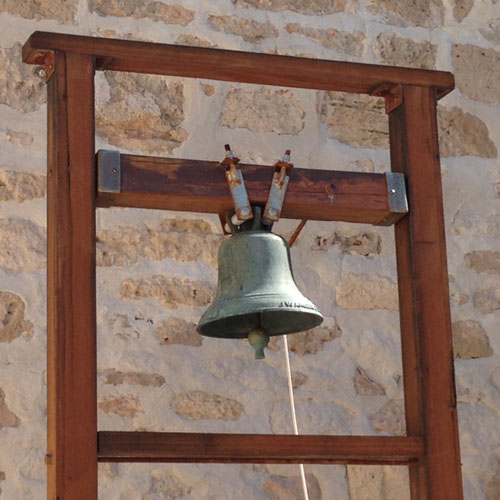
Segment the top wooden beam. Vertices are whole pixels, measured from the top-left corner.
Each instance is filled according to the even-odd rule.
[[[92,55],[96,57],[96,69],[209,79],[225,81],[322,90],[339,91],[362,94],[370,94],[382,85],[413,85],[427,87],[436,87],[439,96],[444,95],[454,88],[454,76],[446,72],[304,58],[225,50],[81,36],[37,31],[33,33],[23,47],[23,62],[38,64],[44,51],[64,51]]]

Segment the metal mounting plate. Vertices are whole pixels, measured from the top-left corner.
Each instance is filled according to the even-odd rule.
[[[385,172],[389,204],[390,214],[381,221],[378,225],[391,225],[401,218],[403,213],[404,214],[408,213],[408,202],[407,198],[405,177],[403,173],[393,172]]]
[[[121,190],[121,178],[120,155],[120,151],[106,150],[100,150],[97,154],[98,179],[97,188],[99,192],[119,193]]]

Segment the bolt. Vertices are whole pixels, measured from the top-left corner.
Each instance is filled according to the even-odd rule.
[[[113,168],[112,172],[115,174],[119,173],[118,172],[118,169],[117,168]]]
[[[390,194],[396,194],[396,189],[392,188],[390,192],[392,193]]]

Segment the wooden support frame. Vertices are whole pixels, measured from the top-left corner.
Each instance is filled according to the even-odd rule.
[[[436,100],[454,88],[453,77],[450,73],[157,44],[35,32],[23,47],[24,62],[51,65],[48,88],[48,499],[52,500],[97,500],[97,461],[109,461],[327,463],[367,463],[408,465],[412,500],[463,500],[454,379],[442,195],[436,121]],[[405,174],[408,185],[409,213],[395,223],[407,437],[254,435],[175,433],[133,433],[97,432],[96,385],[95,262],[95,206],[149,206],[135,184],[118,194],[97,194],[94,155],[94,69],[105,69],[377,95],[385,96],[389,120],[392,171]],[[354,204],[359,222],[384,223],[383,212],[391,214],[380,188],[382,178],[361,173],[363,181],[377,192],[368,208]],[[283,214],[299,218],[321,218],[322,194],[299,189]],[[173,208],[186,194],[155,192],[154,208]],[[129,156],[125,162],[131,170],[148,171],[158,165],[158,159],[139,159]],[[350,220],[344,205],[352,193],[324,216],[322,220]],[[266,181],[264,171],[253,165],[255,198]],[[329,172],[328,183],[338,187],[354,177]],[[214,193],[219,210],[227,205],[227,193]],[[309,195],[317,205],[316,212],[303,202]]]

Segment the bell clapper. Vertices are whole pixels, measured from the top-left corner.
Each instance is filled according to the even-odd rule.
[[[265,359],[264,348],[269,344],[270,337],[264,329],[260,328],[253,329],[248,335],[248,340],[250,344],[255,350],[255,359]]]

